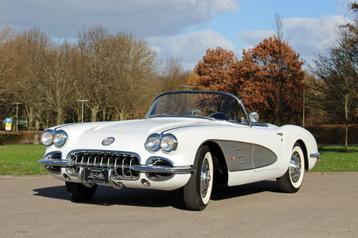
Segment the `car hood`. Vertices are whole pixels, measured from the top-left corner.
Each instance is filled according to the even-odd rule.
[[[69,151],[75,149],[99,149],[114,150],[137,151],[140,147],[144,149],[143,144],[149,135],[155,133],[162,133],[174,129],[185,127],[205,126],[213,122],[207,119],[179,118],[151,118],[153,119],[132,120],[126,121],[106,122],[79,123],[63,125],[52,129],[62,129],[68,134],[69,138],[62,150]],[[102,145],[102,140],[108,137],[114,137],[115,139],[114,143],[109,146]],[[54,147],[50,147],[48,151],[55,149]]]
[[[184,127],[199,126],[208,125],[211,121],[206,119],[178,118],[150,118],[152,119],[130,120],[126,121],[106,122],[82,123],[71,124],[62,126],[57,128],[70,131],[80,129],[82,133],[89,134],[127,134],[136,135],[134,134],[148,135],[154,133],[161,133],[173,129]]]

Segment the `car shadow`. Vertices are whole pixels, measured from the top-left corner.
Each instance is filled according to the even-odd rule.
[[[91,201],[85,203],[87,204],[102,205],[106,206],[115,205],[144,206],[149,207],[161,207],[174,206],[177,204],[172,204],[176,199],[177,195],[179,195],[179,191],[171,191],[169,192],[156,190],[138,189],[129,189],[125,188],[118,190],[108,187],[102,186],[98,186],[95,194]],[[38,188],[33,190],[35,196],[38,196],[56,199],[71,200],[70,195],[67,191],[65,186],[57,186],[53,187]]]
[[[211,200],[222,200],[231,198],[244,196],[265,192],[273,192],[275,193],[280,192],[279,188],[276,182],[277,181],[262,181],[258,182],[249,184],[230,187],[227,186],[217,187],[214,188],[212,193]]]
[[[180,190],[170,191],[165,191],[141,189],[128,189],[124,188],[119,190],[114,189],[110,187],[99,186],[93,198],[90,202],[86,202],[86,204],[101,205],[105,206],[118,205],[153,207],[174,207],[180,209],[184,209],[184,207]],[[279,192],[278,187],[274,181],[264,181],[260,182],[232,187],[215,187],[213,191],[211,199],[217,201],[235,197],[239,197],[264,192]],[[37,188],[33,190],[35,196],[47,197],[48,198],[66,200],[70,200],[70,196],[67,192],[65,186],[55,186],[51,187]]]

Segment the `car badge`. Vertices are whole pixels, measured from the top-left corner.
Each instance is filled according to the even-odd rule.
[[[112,144],[115,140],[115,138],[113,137],[108,137],[102,140],[102,145],[104,146],[108,146]]]

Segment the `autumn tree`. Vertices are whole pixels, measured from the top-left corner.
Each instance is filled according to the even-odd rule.
[[[75,99],[88,99],[85,110],[85,117],[93,120],[118,120],[143,117],[149,106],[154,95],[163,90],[166,82],[172,88],[182,80],[185,74],[180,64],[170,64],[164,80],[159,73],[157,55],[144,41],[137,39],[132,35],[124,33],[110,34],[102,26],[92,28],[80,35],[78,40],[74,42],[53,42],[41,31],[33,29],[19,33],[15,32],[9,28],[4,28],[0,33],[0,119],[14,113],[13,101],[21,101],[20,113],[23,118],[27,120],[29,129],[37,129],[67,122],[75,122],[81,118],[81,109]]]
[[[161,87],[163,91],[169,91],[176,90],[182,87],[187,86],[187,81],[189,77],[190,73],[183,70],[180,59],[175,58],[171,58],[166,61],[165,67],[162,73],[161,74],[161,79],[162,85]]]
[[[239,64],[239,76],[242,80],[243,84],[240,88],[240,94],[243,98],[249,110],[258,110],[264,119],[269,120],[280,125],[287,122],[296,123],[300,122],[302,110],[302,103],[303,83],[304,74],[301,68],[303,63],[300,59],[298,54],[284,41],[277,36],[273,36],[265,39],[252,49],[244,50],[242,58]]]
[[[47,56],[50,46],[50,41],[45,34],[37,29],[31,29],[16,36],[13,43],[15,45],[16,53],[16,60],[15,67],[16,71],[13,75],[16,95],[13,99],[22,102],[26,110],[26,116],[28,123],[30,129],[39,129],[41,121],[46,113],[43,113],[49,110],[43,99],[43,90],[39,87],[42,81],[46,80],[46,77],[44,73],[44,68],[47,64]]]
[[[0,123],[4,117],[10,113],[11,109],[12,108],[5,106],[9,104],[9,100],[12,95],[14,91],[13,92],[12,78],[11,78],[15,71],[15,48],[12,43],[14,36],[14,32],[10,28],[6,27],[0,33]]]
[[[68,109],[70,104],[76,100],[74,97],[76,88],[79,87],[78,83],[71,69],[73,65],[77,64],[76,60],[77,58],[75,54],[77,54],[76,50],[70,45],[66,43],[48,53],[47,58],[47,63],[44,67],[44,76],[41,82],[38,86],[41,90],[44,97],[44,100],[49,110],[53,111],[55,115],[55,120],[57,125],[63,124],[65,116],[66,109]]]
[[[151,87],[151,81],[156,75],[155,67],[156,57],[155,52],[146,45],[146,43],[136,39],[131,34],[119,34],[113,35],[109,33],[101,26],[97,26],[82,34],[78,43],[81,59],[81,72],[80,81],[83,88],[79,88],[78,93],[79,97],[89,99],[88,103],[91,113],[91,121],[96,121],[99,117],[103,120],[109,120],[113,118],[122,119],[143,115],[143,107],[147,105],[147,93]],[[101,111],[102,116],[98,115]]]
[[[189,84],[198,89],[209,90],[224,91],[234,93],[236,93],[238,84],[237,78],[235,77],[237,70],[237,59],[232,51],[227,50],[220,47],[213,49],[208,49],[203,57],[195,67],[194,72],[198,77],[191,77]]]
[[[320,89],[324,87],[324,82],[317,77],[313,74],[309,72],[305,71],[304,77],[303,106],[303,126],[309,125],[309,126],[327,123],[329,120],[329,116],[322,106],[322,102],[324,99],[324,95]]]
[[[336,44],[327,50],[327,52],[320,54],[315,58],[313,72],[322,80],[323,84],[319,89],[323,94],[322,106],[329,116],[331,122],[345,123],[345,146],[347,150],[348,142],[349,123],[357,122],[358,116],[358,29],[357,15],[353,22],[349,24],[340,27],[339,39]],[[352,3],[352,10],[357,11],[356,5]]]

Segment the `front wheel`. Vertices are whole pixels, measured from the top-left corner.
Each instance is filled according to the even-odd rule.
[[[208,146],[201,146],[198,151],[196,155],[194,166],[194,171],[190,179],[183,189],[183,195],[184,199],[185,207],[190,210],[202,210],[206,207],[209,202],[212,190],[214,170],[213,165],[213,160],[212,155]]]
[[[297,192],[301,186],[303,181],[305,167],[304,164],[304,156],[303,152],[301,148],[297,143],[293,148],[288,169],[285,174],[281,177],[277,179],[277,182],[280,188],[283,192],[292,193]]]
[[[66,182],[66,186],[67,190],[71,195],[71,200],[75,202],[82,202],[91,200],[96,190],[97,186],[95,185],[91,187],[88,187],[80,183]]]

